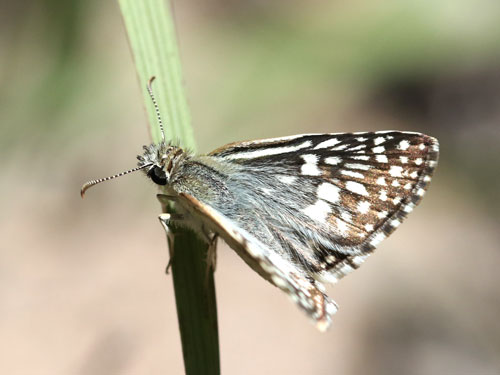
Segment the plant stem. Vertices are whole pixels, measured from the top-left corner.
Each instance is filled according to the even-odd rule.
[[[174,24],[170,10],[164,0],[118,0],[124,21],[149,117],[150,129],[153,140],[157,142],[161,140],[161,135],[153,106],[145,88],[150,76],[156,76],[153,89],[166,125],[166,139],[178,139],[184,147],[194,149],[194,139],[190,124],[190,118],[182,80],[181,64],[177,46]],[[170,254],[172,258],[172,271],[181,340],[186,374],[191,375],[205,374],[216,375],[220,373],[217,315],[213,270],[207,266],[207,254],[208,246],[189,230],[172,227],[172,237],[169,241]]]

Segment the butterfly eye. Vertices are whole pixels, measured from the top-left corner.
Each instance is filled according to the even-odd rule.
[[[155,183],[159,185],[166,185],[167,183],[167,179],[166,174],[163,169],[158,166],[155,166],[149,170],[147,174],[153,181]]]

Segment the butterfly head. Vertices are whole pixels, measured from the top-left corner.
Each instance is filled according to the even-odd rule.
[[[152,181],[158,185],[166,185],[169,181],[172,169],[174,168],[178,159],[184,155],[183,150],[178,147],[162,142],[158,144],[153,144],[143,147],[144,151],[143,155],[137,156],[139,169],[143,169],[146,174]]]

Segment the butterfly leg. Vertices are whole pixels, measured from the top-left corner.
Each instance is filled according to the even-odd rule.
[[[178,197],[173,195],[161,194],[157,194],[156,196],[157,198],[160,202],[161,203],[165,205],[169,205],[167,204],[171,202],[176,202],[178,199]]]
[[[167,213],[163,213],[158,216],[160,222],[164,228],[168,237],[169,237],[169,240],[173,234],[169,227],[170,224],[183,221],[184,219],[184,215],[175,214]]]
[[[170,258],[168,264],[166,268],[166,272],[168,275],[172,264],[172,260],[174,255],[173,252],[173,234],[169,227],[169,223],[176,219],[172,216],[175,214],[164,213],[158,216],[160,222],[164,229],[167,236],[168,243],[170,251]],[[169,205],[171,202],[175,202],[177,199],[177,197],[171,195],[161,194],[157,194],[157,198],[162,206],[162,211],[168,211]]]
[[[206,258],[206,264],[205,281],[206,285],[209,285],[209,281],[210,275],[212,275],[214,271],[215,273],[216,263],[216,250],[218,234],[212,234],[207,251]]]
[[[172,264],[172,260],[174,255],[173,251],[174,247],[172,246],[173,242],[173,234],[169,227],[169,224],[173,221],[178,220],[176,221],[182,220],[182,215],[180,215],[164,213],[165,214],[160,214],[158,218],[166,233],[170,251],[170,258],[168,264],[166,268],[166,272],[168,275]]]
[[[214,272],[216,268],[217,256],[216,250],[217,244],[218,234],[212,234],[207,253],[207,265],[209,269],[211,268]]]

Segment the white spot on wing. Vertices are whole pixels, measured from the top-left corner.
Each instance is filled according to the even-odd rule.
[[[302,210],[305,214],[314,220],[318,221],[319,222],[325,222],[327,217],[331,210],[330,205],[326,202],[322,200],[318,200],[313,204],[307,207]]]
[[[377,184],[380,185],[385,186],[387,185],[384,177],[379,177],[376,181]]]
[[[352,217],[349,213],[344,211],[344,212],[341,213],[341,218],[345,221],[351,223],[352,221]]]
[[[244,145],[251,145],[274,142],[288,141],[308,136],[310,136],[321,135],[317,133],[316,134],[312,133],[310,134],[300,134],[289,136],[285,136],[281,137],[271,138],[257,140],[242,142],[240,142]]]
[[[406,150],[408,149],[410,145],[408,141],[407,140],[403,140],[399,143],[398,148],[401,150]]]
[[[388,213],[388,211],[382,211],[377,214],[378,218],[382,219],[386,217],[387,217]]]
[[[390,175],[394,177],[402,177],[402,174],[403,168],[399,166],[391,166],[389,172]]]
[[[365,214],[369,212],[370,207],[370,203],[366,201],[360,201],[358,204],[357,208],[358,210],[361,214]]]
[[[316,149],[320,149],[334,146],[341,142],[336,138],[331,138],[320,143],[313,148]]]
[[[266,148],[245,152],[240,152],[227,155],[225,158],[230,159],[248,159],[280,154],[286,153],[295,152],[302,149],[310,147],[313,143],[310,141],[306,141],[301,144],[294,146],[290,146],[276,147],[270,146]]]
[[[392,220],[390,221],[390,225],[395,228],[396,228],[402,223],[397,219]]]
[[[366,148],[366,144],[363,144],[359,145],[349,149],[349,151],[353,151],[360,150]]]
[[[337,146],[332,148],[331,150],[334,151],[340,151],[345,149],[350,145],[346,144],[342,144],[344,145]]]
[[[378,137],[374,139],[374,144],[377,145],[378,145],[385,142],[385,138],[383,137]]]
[[[331,156],[333,157],[328,157],[324,159],[324,162],[327,164],[331,165],[335,165],[339,164],[342,160],[340,157],[336,156]]]
[[[336,262],[337,260],[337,258],[336,257],[332,255],[328,255],[326,258],[326,260],[327,262],[332,264]]]
[[[379,146],[372,148],[372,152],[377,154],[381,153],[385,151],[385,147],[383,146]]]
[[[287,287],[287,282],[283,279],[277,275],[275,274],[271,276],[273,283],[278,287],[283,288]]]
[[[346,168],[355,169],[364,170],[368,170],[372,167],[371,166],[366,164],[350,163],[347,163],[343,166]]]
[[[323,172],[318,168],[317,164],[318,160],[318,156],[310,154],[305,154],[307,155],[301,155],[301,157],[305,162],[306,163],[302,165],[301,170],[301,174],[303,175],[314,176],[320,176]]]
[[[371,158],[369,156],[363,155],[355,155],[350,157],[355,160],[360,160],[367,161]]]
[[[338,278],[336,274],[331,272],[332,271],[322,271],[319,276],[321,280],[325,282],[330,284],[334,284],[338,282]]]
[[[348,230],[348,228],[347,224],[343,221],[341,219],[337,218],[336,222],[337,224],[337,228],[341,234],[346,234]]]
[[[345,275],[353,271],[354,269],[353,267],[348,264],[345,264],[340,268],[339,272],[344,275]]]
[[[379,197],[381,201],[386,201],[388,197],[387,198],[387,194],[385,190],[381,190],[380,193],[380,197]]]
[[[319,184],[317,192],[318,196],[318,197],[324,200],[328,201],[332,203],[336,203],[339,201],[340,197],[340,189],[336,186],[332,184],[326,182]]]
[[[353,181],[348,181],[346,184],[346,189],[354,193],[365,196],[368,196],[368,193],[364,185],[360,183]]]
[[[360,256],[355,256],[351,259],[352,263],[353,263],[357,266],[359,266],[364,262],[367,257],[367,255],[358,255]]]
[[[410,203],[408,204],[403,207],[403,211],[407,213],[409,213],[414,209],[415,205],[412,203]]]
[[[348,170],[341,170],[341,174],[352,177],[362,179],[364,179],[364,175],[358,172],[356,172]]]
[[[382,163],[388,163],[388,159],[386,155],[376,155],[375,158],[377,162]]]
[[[373,238],[370,243],[373,246],[377,246],[381,241],[385,239],[385,234],[382,232],[378,232]]]
[[[326,307],[327,312],[331,315],[335,314],[338,310],[337,306],[333,303],[328,303]]]

